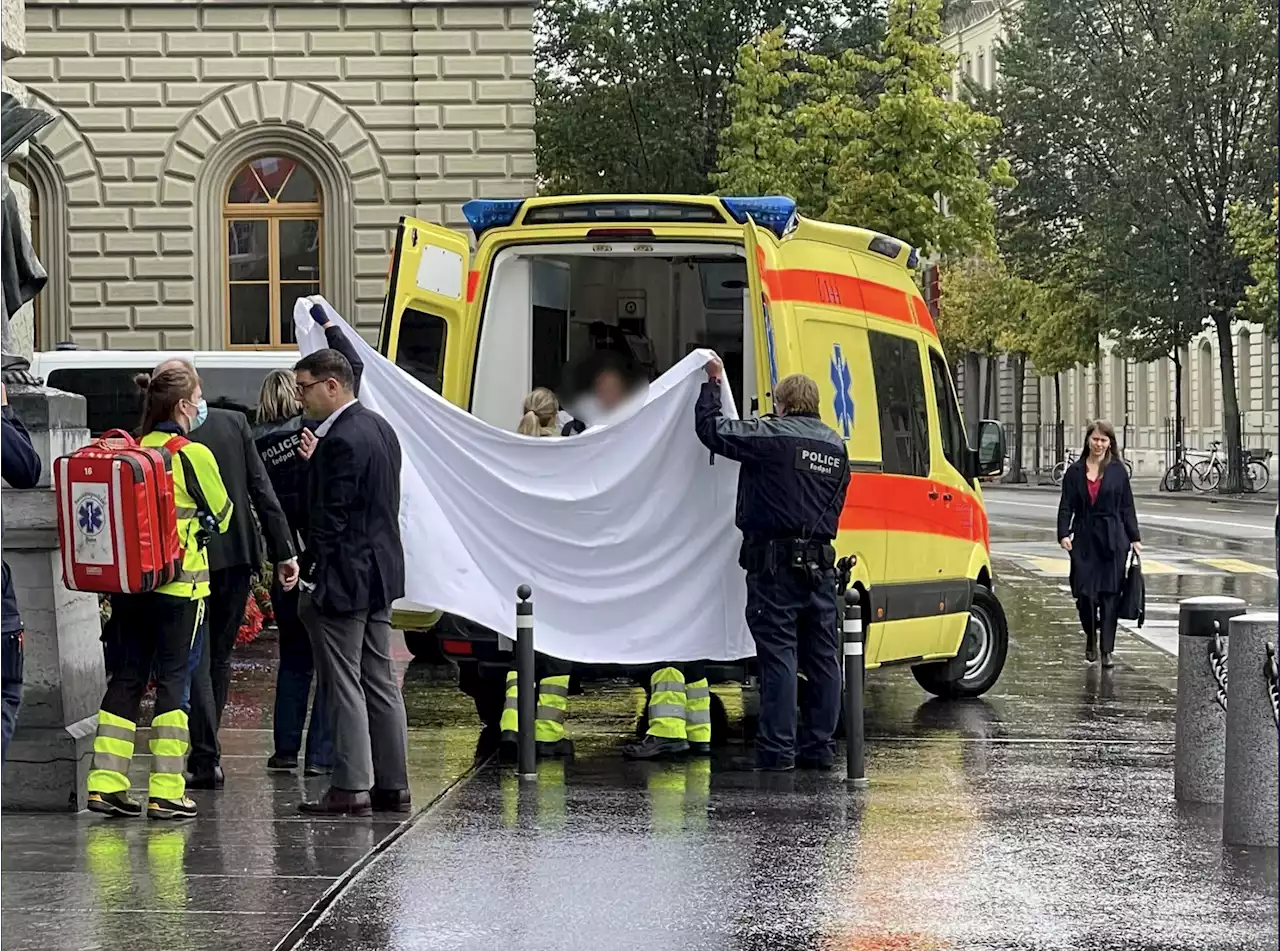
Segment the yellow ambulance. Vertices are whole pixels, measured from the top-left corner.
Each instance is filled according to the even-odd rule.
[[[663,195],[550,197],[471,201],[462,208],[476,239],[425,221],[402,217],[395,243],[380,338],[380,352],[454,403],[497,426],[515,430],[525,395],[536,386],[561,387],[571,369],[596,347],[625,345],[631,359],[656,376],[696,347],[712,348],[723,357],[737,404],[744,415],[770,412],[772,388],[782,376],[799,371],[814,377],[822,391],[822,418],[845,438],[853,471],[836,549],[853,560],[853,583],[861,592],[867,632],[866,665],[908,664],[924,689],[943,697],[976,697],[993,686],[1004,664],[1009,636],[990,568],[988,524],[978,480],[1001,471],[1005,440],[998,423],[985,420],[971,449],[932,318],[912,278],[918,254],[900,241],[866,230],[802,218],[791,199]],[[484,668],[503,662],[490,635],[459,619],[445,618],[428,633],[423,619],[400,617],[416,653],[437,649],[460,663],[464,689],[476,696],[482,715],[502,697]]]

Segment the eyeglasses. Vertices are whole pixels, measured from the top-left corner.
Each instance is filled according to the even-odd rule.
[[[299,395],[304,395],[307,390],[312,387],[318,385],[328,382],[328,379],[323,379],[310,382],[311,383],[300,383],[296,384],[296,390]]]

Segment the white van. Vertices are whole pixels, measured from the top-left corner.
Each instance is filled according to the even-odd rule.
[[[150,351],[66,349],[34,353],[31,370],[51,387],[85,396],[87,403],[87,424],[93,436],[114,428],[132,432],[139,423],[141,412],[141,395],[133,381],[136,374],[150,371],[165,360],[184,359],[193,363],[200,376],[205,397],[210,407],[240,410],[254,422],[261,384],[270,370],[293,367],[301,356],[294,349],[227,351]]]

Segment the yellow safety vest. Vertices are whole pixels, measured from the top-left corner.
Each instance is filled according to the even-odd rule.
[[[183,551],[182,567],[176,579],[156,589],[158,593],[195,600],[207,597],[210,593],[208,551],[197,542],[198,526],[195,498],[187,491],[185,467],[176,457],[172,462],[172,469],[179,541]],[[202,444],[190,442],[179,451],[190,463],[221,534],[229,527],[233,506],[228,496],[216,461],[211,451]],[[162,447],[175,435],[157,430],[142,436],[141,445],[154,448]]]

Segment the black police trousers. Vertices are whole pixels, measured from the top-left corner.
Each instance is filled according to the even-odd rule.
[[[836,571],[825,569],[812,577],[805,571],[783,568],[775,572],[748,572],[746,619],[756,645],[760,682],[760,704],[756,754],[756,766],[771,769],[791,767],[798,757],[806,761],[828,763],[834,758],[833,736],[838,724],[841,695],[841,676],[839,654]],[[798,671],[806,675],[802,724],[797,738]]]

